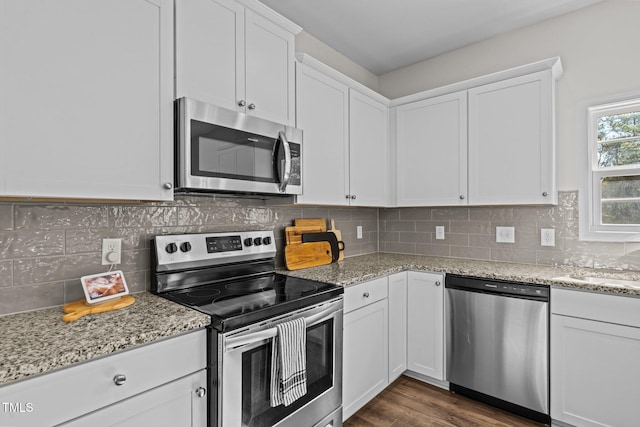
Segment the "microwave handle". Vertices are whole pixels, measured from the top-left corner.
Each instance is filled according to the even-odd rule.
[[[279,190],[280,192],[284,192],[288,183],[290,178],[291,168],[291,154],[290,145],[283,131],[279,131],[278,138],[282,143],[284,148],[285,154],[285,162],[284,169],[282,172],[282,178]]]

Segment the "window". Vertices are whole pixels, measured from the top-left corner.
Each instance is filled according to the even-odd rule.
[[[623,101],[587,107],[587,141],[588,177],[586,175],[580,190],[584,190],[580,198],[582,204],[580,238],[586,240],[621,241],[640,241],[640,99]]]

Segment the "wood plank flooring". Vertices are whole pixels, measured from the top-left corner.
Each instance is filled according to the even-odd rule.
[[[384,427],[392,426],[397,427],[411,426],[450,427],[484,426],[507,427],[540,427],[545,425],[528,420],[498,409],[408,377],[403,375],[344,423],[345,427],[377,426]]]

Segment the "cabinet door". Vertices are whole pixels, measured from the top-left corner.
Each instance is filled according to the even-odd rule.
[[[389,188],[388,161],[389,157],[388,140],[388,109],[386,105],[354,90],[350,90],[349,121],[349,144],[350,150],[349,191],[352,206],[387,206],[389,197]]]
[[[244,112],[244,107],[239,106],[238,102],[245,99],[244,82],[245,59],[244,52],[244,7],[233,0],[177,0],[175,5],[176,13],[175,23],[176,31],[176,98],[187,97],[230,109]]]
[[[2,128],[0,132],[6,162],[2,171],[6,181],[5,195],[17,196],[114,199],[172,199],[173,191],[162,186],[172,182],[173,112],[173,7],[171,0],[68,0],[63,2],[6,0],[2,2],[4,10],[0,19],[3,35],[0,41],[0,107]]]
[[[206,371],[203,370],[188,376],[143,393],[131,398],[61,425],[65,427],[82,427],[86,426],[99,427],[179,426],[190,427],[207,427],[207,406]]]
[[[416,272],[408,272],[407,305],[408,318],[407,331],[408,350],[407,355],[407,369],[439,380],[444,380],[444,284],[443,276],[439,274]]]
[[[389,381],[390,383],[400,376],[407,368],[407,272],[394,274],[389,276],[388,281],[389,334]]]
[[[397,206],[416,206],[463,205],[467,203],[467,97],[466,91],[441,96],[400,106],[396,110],[397,178]]]
[[[297,127],[303,130],[303,195],[297,198],[298,203],[340,205],[348,205],[348,165],[349,161],[348,140],[348,112],[349,92],[347,86],[303,64],[297,64],[296,89]]]
[[[245,78],[247,113],[253,115],[279,123],[293,125],[295,118],[295,107],[294,44],[295,40],[294,35],[247,8],[246,13],[245,45],[246,49],[246,73]]]
[[[551,413],[552,419],[578,426],[612,426],[629,427],[638,425],[637,406],[640,369],[638,358],[640,351],[640,328],[629,327],[613,324],[557,315],[551,315]]]
[[[553,81],[550,71],[545,71],[475,88],[469,90],[469,201],[473,204],[511,205],[556,203],[554,152],[553,107]]]
[[[388,323],[387,300],[384,299],[348,313],[344,315],[343,380],[343,420],[347,419],[374,397],[388,385]]]

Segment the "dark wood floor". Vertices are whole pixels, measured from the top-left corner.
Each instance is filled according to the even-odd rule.
[[[395,427],[406,426],[458,427],[475,426],[518,427],[540,427],[544,425],[514,415],[439,388],[405,376],[401,376],[374,399],[352,416],[344,423],[344,427],[377,426],[391,426]]]

